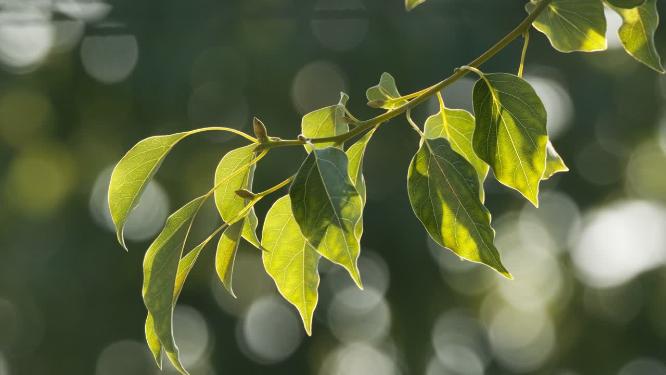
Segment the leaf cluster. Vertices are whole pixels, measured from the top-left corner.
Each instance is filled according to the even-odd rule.
[[[360,289],[363,285],[357,262],[360,254],[366,192],[363,165],[366,149],[379,126],[400,115],[406,115],[407,121],[419,135],[417,149],[406,173],[409,200],[415,215],[433,240],[465,260],[486,265],[507,278],[512,277],[494,243],[495,232],[491,224],[491,215],[485,204],[484,183],[490,174],[507,188],[515,190],[537,207],[541,182],[568,169],[548,137],[546,111],[540,98],[522,74],[530,29],[534,28],[546,35],[555,49],[564,52],[601,50],[606,48],[604,3],[620,14],[624,20],[619,32],[624,47],[631,56],[656,71],[664,71],[654,43],[654,33],[658,24],[656,0],[532,0],[525,6],[529,14],[520,25],[477,59],[456,71],[451,77],[415,93],[402,95],[393,76],[385,72],[366,93],[368,105],[383,111],[371,120],[359,121],[347,108],[348,96],[343,93],[338,103],[309,113],[302,118],[300,135],[291,141],[270,136],[267,127],[258,119],[253,120],[254,137],[231,128],[212,127],[144,139],[138,143],[119,161],[112,174],[109,190],[109,205],[119,241],[124,248],[123,227],[145,188],[171,150],[183,139],[202,132],[221,131],[234,133],[246,139],[250,144],[225,153],[215,170],[213,187],[174,212],[146,252],[143,267],[143,298],[148,311],[145,328],[147,342],[160,367],[163,353],[182,374],[187,373],[180,360],[178,348],[173,337],[173,310],[188,275],[205,247],[216,238],[215,268],[222,284],[233,295],[234,260],[242,240],[261,251],[264,269],[273,280],[279,293],[299,311],[307,333],[311,335],[313,315],[318,301],[319,263],[325,260],[345,269]],[[266,154],[278,147],[301,146],[306,155],[295,175],[264,191],[254,192],[253,185],[256,166]],[[517,74],[484,72],[478,67],[520,36],[524,36],[525,43]],[[185,248],[190,231],[203,204],[212,197],[223,224],[193,249]],[[446,107],[443,89],[466,74],[475,74],[478,78],[473,90],[474,113]],[[410,113],[413,108],[435,96],[440,108],[420,126],[412,120]],[[257,234],[260,222],[253,208],[257,202],[288,187],[288,191],[275,200],[263,221],[261,236]],[[405,0],[408,10],[426,1]]]

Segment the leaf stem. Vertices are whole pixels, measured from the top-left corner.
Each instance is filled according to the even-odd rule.
[[[412,109],[421,104],[434,95],[466,75],[469,71],[466,69],[456,69],[453,74],[441,81],[423,90],[419,91],[413,99],[401,106],[386,112],[371,119],[359,122],[356,127],[344,133],[335,136],[309,139],[308,141],[314,144],[319,143],[342,143],[382,124]],[[515,40],[529,30],[533,22],[548,6],[554,0],[541,0],[524,20],[510,32],[495,44],[475,59],[466,65],[468,67],[476,68],[489,60]],[[299,146],[305,144],[305,140],[290,140],[274,139],[262,145],[267,148],[272,148],[292,146]]]
[[[517,75],[521,78],[523,77],[525,61],[528,48],[530,40],[530,33],[528,29],[523,35],[524,41],[523,49],[522,49],[520,62],[518,71]]]
[[[256,196],[260,197],[264,197],[267,195],[271,194],[285,186],[292,182],[295,177],[296,176],[291,176],[278,184],[262,192],[256,194]]]
[[[220,131],[232,133],[240,136],[254,143],[258,143],[258,140],[248,134],[236,129],[226,127],[214,126],[207,127],[196,129],[191,131],[191,134],[204,132],[209,131]]]
[[[420,128],[414,121],[411,116],[411,109],[406,111],[406,118],[411,127],[422,137],[420,138],[424,138],[425,136],[423,132]]]

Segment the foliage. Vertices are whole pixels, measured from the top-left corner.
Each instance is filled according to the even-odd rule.
[[[346,269],[358,286],[363,287],[357,261],[360,253],[366,190],[362,167],[366,148],[378,127],[393,118],[405,114],[409,123],[420,136],[420,144],[407,173],[408,194],[413,211],[433,240],[468,261],[482,263],[510,279],[512,274],[502,264],[500,252],[495,246],[490,213],[484,204],[483,185],[490,170],[500,183],[517,191],[537,207],[540,182],[568,169],[548,138],[546,126],[547,115],[541,100],[529,83],[521,77],[531,28],[535,28],[546,35],[554,48],[563,52],[589,52],[606,49],[604,5],[603,0],[532,0],[526,6],[529,15],[513,30],[477,59],[455,71],[453,75],[425,89],[406,95],[400,94],[394,78],[388,73],[382,74],[378,84],[367,90],[368,106],[385,110],[370,120],[360,121],[345,108],[349,97],[343,93],[339,103],[306,114],[302,119],[301,134],[295,139],[286,140],[270,136],[265,125],[258,119],[254,120],[254,137],[230,128],[213,127],[148,138],[138,143],[120,160],[113,172],[109,189],[109,204],[119,241],[124,247],[123,226],[146,186],[172,148],[185,137],[206,131],[232,132],[247,139],[251,144],[228,152],[219,162],[212,189],[179,209],[169,217],[162,231],[150,246],[145,256],[143,296],[147,309],[146,338],[157,363],[161,366],[163,352],[180,373],[185,374],[173,336],[172,318],[173,310],[188,274],[206,245],[221,232],[214,264],[224,286],[233,296],[232,279],[235,255],[242,239],[261,250],[265,270],[274,280],[278,290],[300,313],[307,333],[311,335],[313,314],[317,304],[319,280],[318,265],[322,257]],[[664,71],[654,43],[654,33],[658,24],[656,0],[606,0],[608,5],[624,19],[619,34],[625,50],[637,60],[656,71]],[[296,174],[268,190],[258,193],[252,192],[255,165],[272,149],[291,146],[304,147],[307,154]],[[191,251],[185,249],[190,230],[201,207],[212,195],[223,224]],[[479,76],[473,91],[474,114],[445,107],[442,90],[470,72]],[[520,36],[524,36],[525,44],[520,60],[518,74],[482,72],[479,67]],[[259,200],[289,185],[288,194],[276,200],[264,221],[261,239],[257,236],[258,220],[253,207]],[[436,95],[440,110],[427,119],[422,130],[411,118],[410,110]],[[406,8],[410,10],[426,0],[406,0]]]

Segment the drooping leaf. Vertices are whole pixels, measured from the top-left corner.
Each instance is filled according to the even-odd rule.
[[[364,206],[366,201],[366,185],[363,173],[363,161],[368,143],[373,135],[376,128],[366,133],[363,137],[359,138],[355,143],[346,150],[346,154],[349,160],[348,169],[349,176],[356,189],[359,194]],[[363,233],[363,217],[361,217],[356,225],[355,231],[356,237],[360,240]]]
[[[426,120],[424,128],[424,133],[427,139],[443,138],[448,140],[453,150],[465,158],[473,166],[477,173],[479,181],[479,188],[480,198],[483,203],[484,199],[484,193],[483,184],[488,173],[489,167],[482,159],[477,156],[473,148],[473,138],[475,127],[475,119],[468,111],[456,109],[440,108],[439,112],[431,116]]]
[[[362,215],[363,201],[351,181],[348,172],[348,158],[344,152],[336,148],[317,149],[310,153],[301,166],[291,186],[289,194],[294,216],[303,234],[311,244],[323,256],[333,262],[345,267],[360,288],[361,282],[357,262],[360,251],[360,244],[354,229]]]
[[[665,73],[661,58],[656,48],[654,36],[659,24],[659,17],[656,0],[646,0],[642,6],[625,9],[617,6],[611,7],[623,18],[623,23],[619,30],[619,36],[624,48],[632,57],[654,70],[660,73]]]
[[[284,196],[276,201],[266,215],[262,233],[262,245],[267,251],[262,253],[264,268],[274,281],[281,295],[299,311],[307,334],[311,336],[313,315],[318,299],[318,288],[320,279],[318,271],[318,264],[320,256],[312,246],[306,241],[292,213],[291,201],[289,196]]]
[[[222,234],[218,242],[215,261],[216,272],[226,290],[235,298],[235,294],[233,290],[232,282],[233,270],[236,255],[240,242],[243,227],[245,221],[241,220],[229,226]]]
[[[228,223],[232,219],[237,216],[240,211],[244,209],[248,202],[248,200],[237,195],[235,192],[240,189],[251,188],[256,165],[250,165],[255,156],[255,145],[251,145],[235,149],[229,152],[222,158],[217,167],[215,174],[215,186],[217,187],[214,193],[215,203],[219,213],[223,220]],[[258,220],[253,208],[244,220],[243,237],[255,247],[260,248],[260,242],[255,231],[258,225]]]
[[[645,3],[646,0],[606,0],[609,4],[616,7],[623,8],[627,9],[636,7],[641,5]]]
[[[366,96],[368,100],[368,105],[374,108],[381,108],[389,110],[399,107],[407,103],[407,100],[402,98],[397,88],[395,80],[390,74],[385,72],[381,75],[379,83],[366,91]]]
[[[570,170],[566,165],[563,160],[557,152],[550,141],[547,144],[547,151],[546,166],[542,180],[546,180],[550,178],[554,175],[561,172],[566,172]]]
[[[186,239],[194,219],[205,200],[206,195],[195,199],[173,213],[167,220],[163,229],[147,250],[143,263],[144,278],[142,294],[147,309],[153,320],[154,331],[166,354],[176,369],[183,374],[187,374],[180,361],[179,354],[173,335],[172,319],[174,306],[173,302],[176,291],[176,282],[178,274],[179,265]],[[149,344],[154,345],[154,340],[149,340]]]
[[[349,97],[342,92],[340,101],[338,104],[316,110],[307,114],[302,118],[301,127],[301,133],[307,138],[321,138],[335,136],[346,132],[350,129],[345,118],[345,105]],[[305,147],[307,152],[311,151],[313,147],[322,148],[334,146],[334,143],[330,142],[328,143],[306,144]]]
[[[177,143],[194,132],[183,132],[175,134],[149,137],[139,142],[128,151],[113,169],[109,187],[108,200],[110,211],[116,230],[118,241],[126,249],[123,233],[124,226],[131,211],[136,205],[147,184],[157,171],[165,157]]]
[[[555,49],[562,52],[572,52],[576,51],[589,52],[599,51],[607,49],[606,32],[606,21],[602,0],[553,0],[532,24],[535,28],[546,35]],[[527,11],[531,12],[535,7],[535,0],[531,0],[526,6]]]
[[[448,141],[442,138],[425,139],[410,164],[408,175],[408,192],[411,205],[416,215],[434,241],[440,245],[449,249],[464,259],[485,264],[507,277],[512,277],[501,262],[499,253],[494,244],[494,231],[490,224],[490,213],[479,200],[479,184],[477,172],[467,160],[453,150]]]
[[[197,260],[201,252],[213,237],[210,237],[198,245],[179,260],[175,283],[172,304],[175,306],[184,285],[185,281]],[[150,349],[159,368],[162,369],[162,345],[155,330],[153,316],[149,311],[145,325],[145,333],[147,342]]]
[[[539,97],[527,81],[514,75],[502,73],[484,74],[474,87],[473,99],[476,116],[476,125],[473,140],[474,149],[477,155],[491,166],[498,181],[507,186],[516,189],[536,206],[538,202],[539,185],[545,169],[547,135],[546,126],[547,118],[545,109]]]

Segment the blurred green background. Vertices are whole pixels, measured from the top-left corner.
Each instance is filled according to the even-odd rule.
[[[210,188],[216,162],[226,151],[243,143],[224,135],[200,135],[179,145],[148,189],[126,230],[130,251],[126,254],[115,240],[105,201],[110,169],[133,144],[147,136],[218,124],[247,130],[253,115],[262,118],[273,135],[291,138],[297,135],[302,114],[337,101],[340,90],[351,95],[350,110],[363,119],[378,113],[365,106],[364,89],[375,84],[383,70],[394,74],[403,93],[415,91],[444,77],[485,50],[524,18],[523,0],[433,0],[406,14],[402,0],[282,0],[194,1],[0,0],[0,375],[47,374],[157,374],[142,337],[145,312],[140,295],[143,252],[169,212]],[[271,280],[263,273],[259,253],[248,247],[240,250],[235,273],[236,301],[227,295],[215,275],[210,247],[187,282],[175,315],[176,337],[192,374],[558,374],[666,375],[666,79],[637,64],[622,51],[615,33],[621,20],[609,12],[609,51],[592,55],[555,53],[542,35],[534,32],[525,74],[548,107],[551,137],[572,171],[545,182],[538,211],[509,190],[489,180],[487,203],[494,215],[498,247],[516,279],[508,282],[486,268],[462,262],[430,241],[409,207],[405,184],[406,169],[419,141],[402,118],[383,125],[369,146],[365,167],[369,199],[360,265],[367,289],[358,292],[340,269],[324,264],[313,337],[305,337],[296,311],[280,299]],[[259,166],[254,186],[261,191],[295,172],[305,153],[296,148],[273,151]],[[444,92],[448,106],[471,109],[471,79],[462,80]],[[517,42],[483,67],[487,71],[515,71],[522,43]],[[209,208],[196,230],[200,238],[218,223],[215,211]],[[437,108],[433,101],[414,114],[421,121]],[[666,27],[657,34],[657,46],[666,54]],[[271,200],[258,207],[264,214]]]

